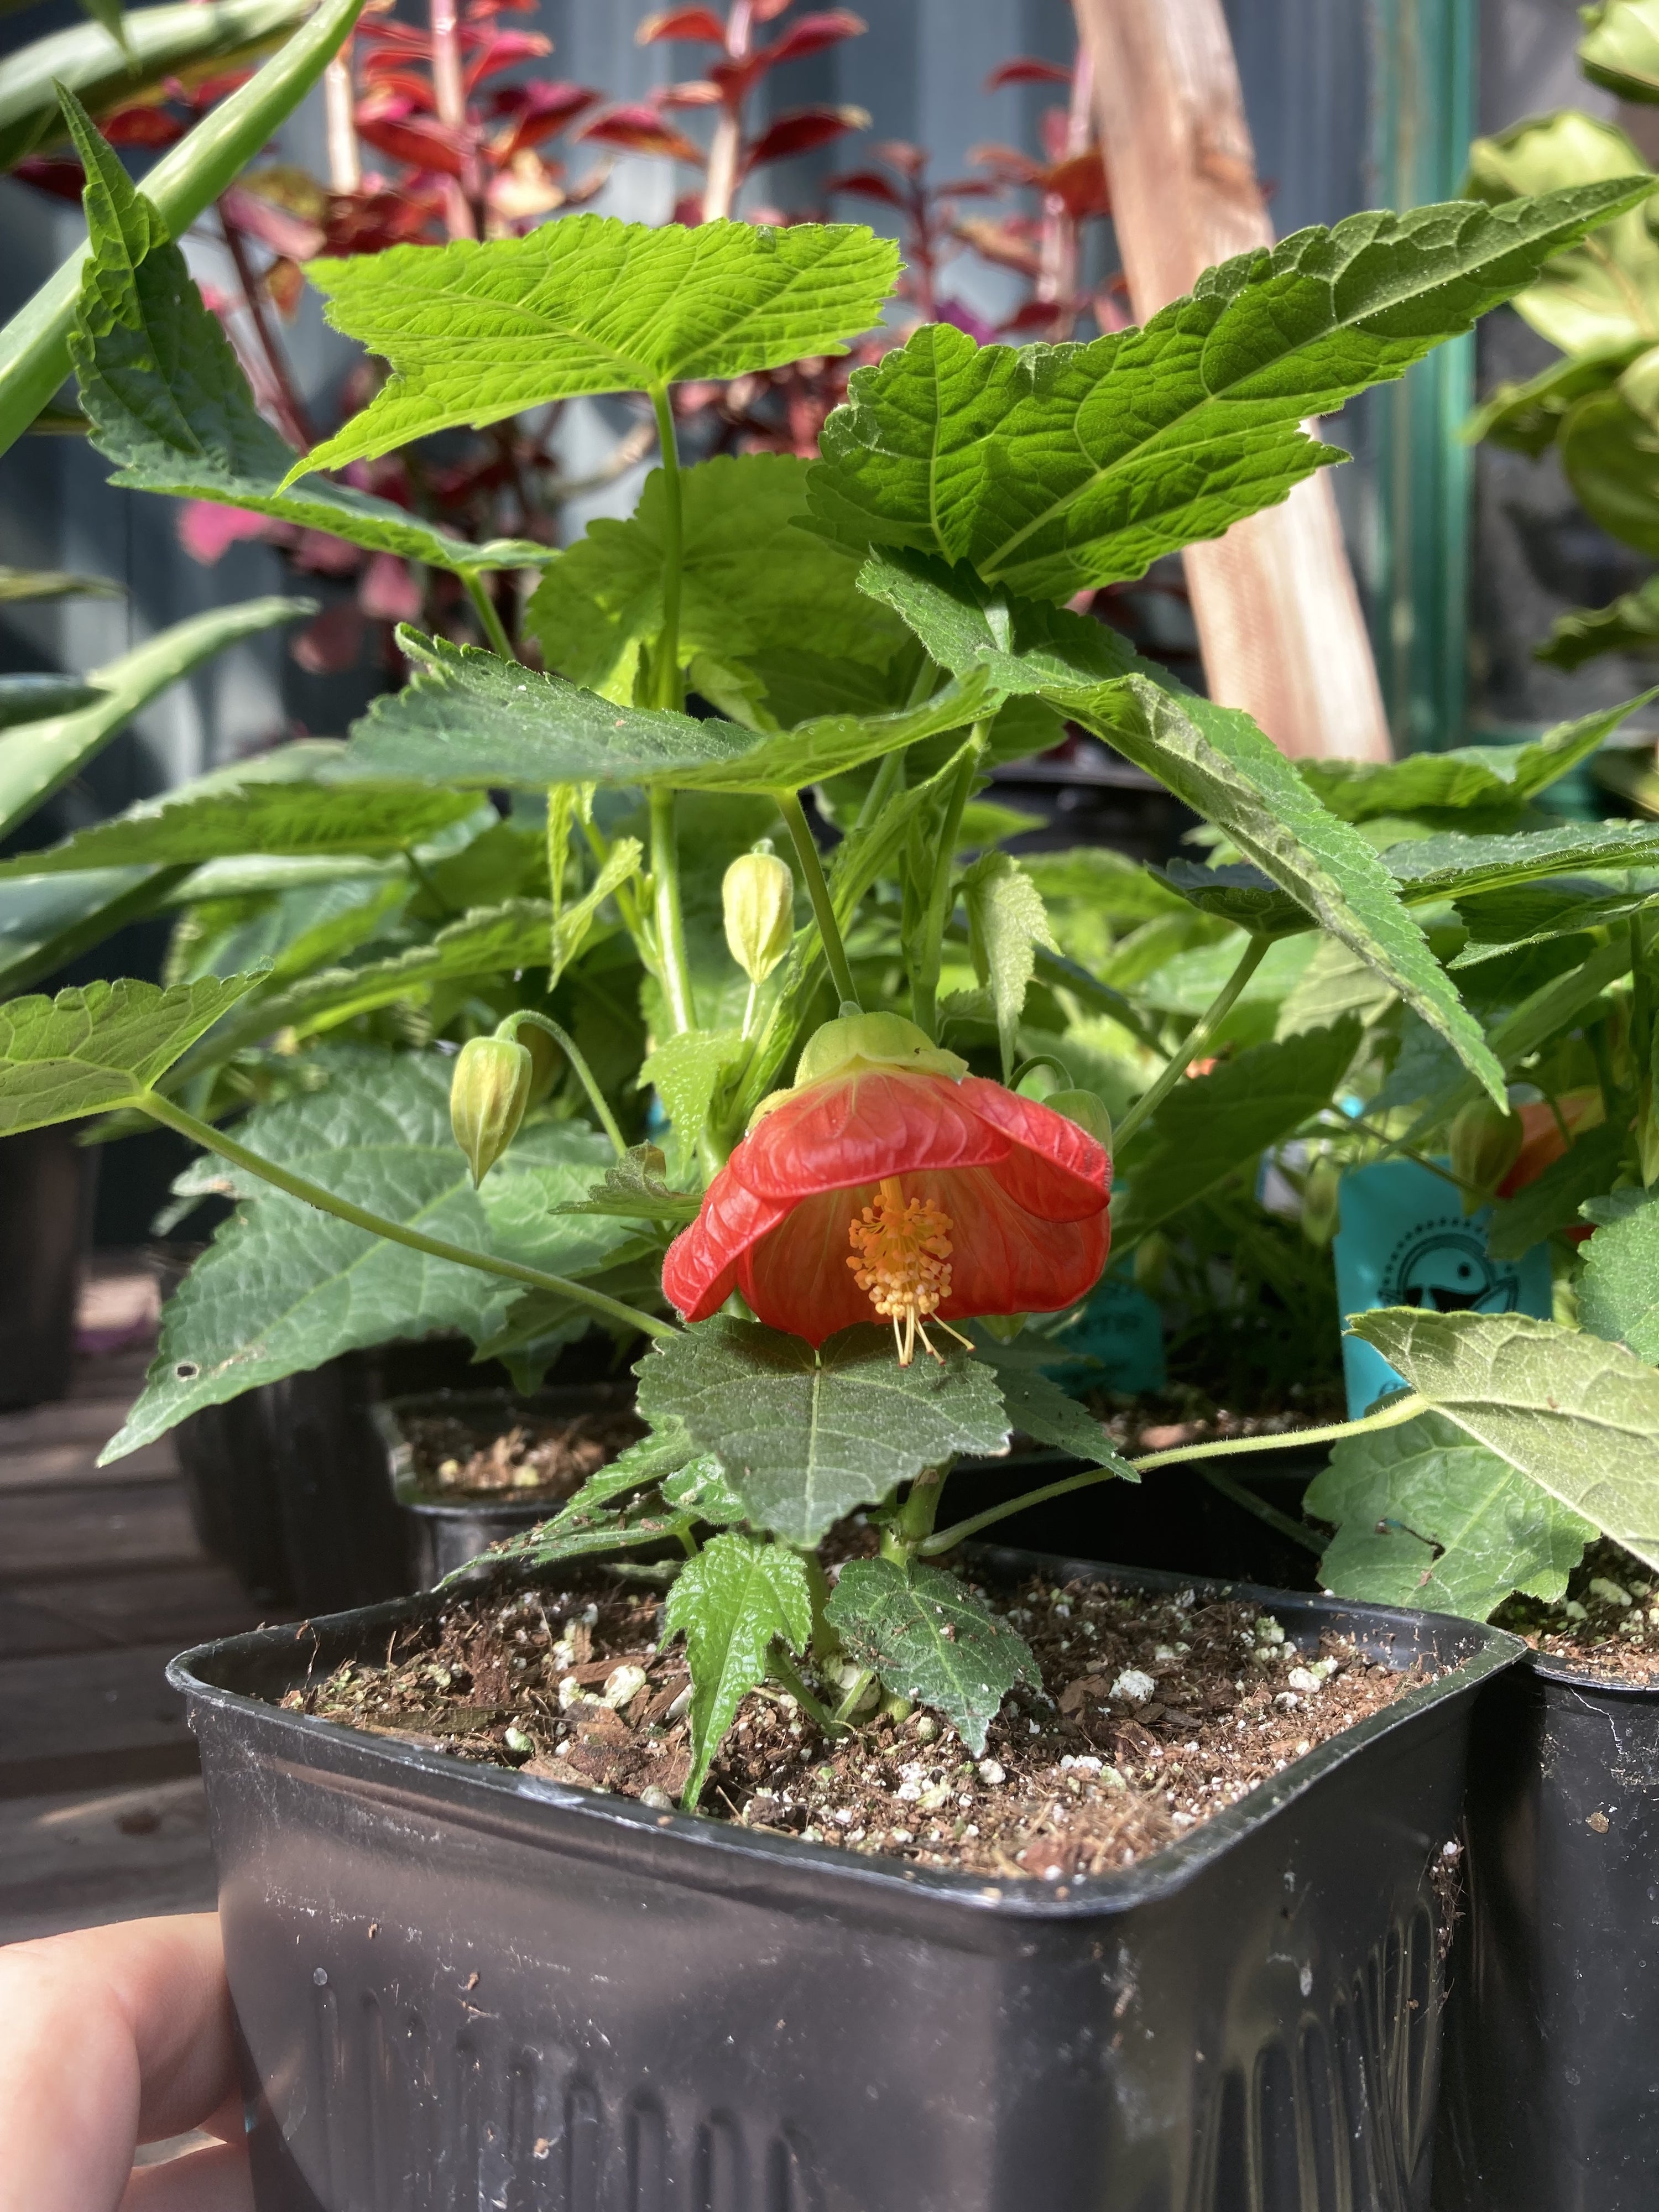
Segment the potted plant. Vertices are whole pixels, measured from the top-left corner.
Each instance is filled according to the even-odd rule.
[[[513,791],[539,806],[548,897],[487,924],[502,967],[532,926],[554,977],[574,930],[607,929],[642,971],[661,1149],[631,1142],[575,1029],[519,994],[455,1049],[311,1053],[233,1128],[201,1113],[215,1070],[277,1021],[259,969],[17,1000],[0,1011],[0,1117],[12,1128],[133,1112],[190,1135],[235,1208],[172,1304],[158,1366],[118,1449],[369,1328],[463,1327],[478,1345],[529,1353],[590,1316],[649,1343],[635,1368],[646,1435],[461,1589],[225,1646],[181,1662],[216,1804],[231,1980],[258,2078],[258,2183],[270,2206],[391,2200],[408,2172],[492,2193],[608,2197],[1012,2205],[1042,2158],[1056,2204],[1145,2201],[1146,2190],[1340,2158],[1381,2202],[1424,2201],[1464,1741],[1475,1689],[1516,1648],[1479,1625],[990,1554],[941,1565],[1023,1502],[941,1515],[955,1457],[1001,1451],[1015,1428],[1089,1462],[1066,1492],[1235,1447],[1187,1444],[1130,1463],[1022,1346],[1021,1316],[1072,1310],[1103,1272],[1115,1150],[1124,1237],[1328,1103],[1363,1045],[1353,1014],[1211,1058],[1277,941],[1317,931],[1376,975],[1496,1102],[1505,1072],[1383,862],[1242,716],[1157,680],[1108,629],[1059,604],[1254,509],[1334,457],[1297,426],[1450,336],[1650,185],[1601,185],[1513,205],[1367,216],[1224,266],[1141,331],[1022,354],[932,323],[854,378],[810,469],[754,454],[681,467],[670,387],[828,356],[870,326],[895,276],[894,250],[857,226],[642,228],[577,214],[532,234],[318,264],[332,317],[392,362],[377,398],[304,460],[272,446],[172,246],[71,100],[94,240],[74,337],[82,407],[130,479],[323,524],[354,542],[383,524],[317,471],[584,390],[643,392],[662,458],[635,515],[553,562],[524,615],[546,665],[496,649],[400,632],[414,680],[373,707],[323,787],[338,813]],[[1019,1025],[1048,931],[1032,879],[994,847],[962,868],[962,823],[988,763],[1048,742],[1061,716],[1101,736],[1172,789],[1238,855],[1175,881],[1231,966],[1112,1129],[1072,1066],[1026,1067]],[[1585,1340],[1552,1326],[1461,1395],[1444,1380],[1490,1342],[1488,1316],[1415,1314],[1387,1348],[1415,1390],[1340,1433],[1389,1434],[1430,1407],[1470,1431],[1520,1424],[1533,1481],[1572,1487],[1590,1415],[1566,1381]],[[843,833],[826,866],[800,796],[838,791]],[[562,1108],[534,1103],[544,1037],[568,1077]],[[943,1034],[960,1011],[984,1024],[981,1073]],[[1566,1410],[1540,1443],[1523,1416],[1540,1387]],[[1606,1346],[1635,1403],[1659,1376]]]

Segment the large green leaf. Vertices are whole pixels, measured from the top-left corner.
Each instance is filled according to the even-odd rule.
[[[258,976],[242,975],[225,981],[208,979],[168,990],[142,981],[96,982],[46,997],[16,999],[0,1007],[0,1136],[135,1105],[184,1052],[258,982]]]
[[[1606,224],[1579,242],[1568,240],[1545,258],[1534,281],[1516,289],[1510,302],[1538,332],[1566,354],[1600,354],[1659,342],[1659,241],[1650,230],[1639,200],[1627,199]],[[1597,188],[1614,192],[1647,166],[1627,136],[1614,125],[1576,109],[1523,121],[1497,136],[1476,140],[1471,149],[1468,191],[1499,211],[1534,203],[1521,196]]]
[[[1393,846],[1383,858],[1402,897],[1413,903],[1467,898],[1491,890],[1578,870],[1659,866],[1659,823],[1623,820],[1598,824],[1571,823],[1547,830],[1487,836],[1444,833]]]
[[[23,990],[96,945],[126,922],[153,912],[186,872],[130,868],[92,872],[72,877],[23,877],[0,886],[0,998]]]
[[[117,659],[91,672],[87,680],[100,694],[94,705],[33,724],[0,738],[0,837],[7,835],[74,776],[145,704],[220,651],[247,637],[315,611],[310,600],[267,598],[210,611],[173,625]]]
[[[1009,1691],[1020,1683],[1040,1687],[1041,1675],[1034,1656],[1018,1633],[954,1576],[923,1565],[906,1570],[890,1559],[850,1559],[842,1569],[826,1611],[852,1660],[878,1673],[885,1687],[943,1713],[976,1757],[985,1749],[987,1731]]]
[[[1338,1534],[1320,1562],[1320,1583],[1338,1596],[1486,1620],[1515,1590],[1548,1601],[1559,1599],[1595,1528],[1443,1416],[1429,1413],[1396,1427],[1344,1438],[1303,1498],[1304,1513],[1337,1526]]]
[[[191,1413],[349,1350],[438,1331],[464,1330],[477,1342],[496,1328],[520,1287],[457,1262],[441,1261],[329,1216],[216,1159],[204,1159],[180,1187],[233,1195],[240,1202],[165,1310],[160,1347],[143,1392],[104,1456],[115,1459],[155,1438]],[[583,1122],[542,1123],[524,1130],[478,1192],[449,1128],[448,1091],[453,1060],[441,1054],[390,1054],[350,1048],[318,1060],[329,1079],[318,1091],[253,1113],[236,1133],[251,1150],[392,1220],[468,1247],[578,1278],[599,1271],[630,1234],[625,1224],[563,1218],[559,1206],[580,1195],[611,1152],[607,1142]]]
[[[902,626],[857,592],[855,561],[796,524],[806,515],[805,464],[792,455],[759,453],[716,459],[682,471],[683,545],[678,640],[682,664],[704,651],[726,662],[809,649],[818,656],[884,666],[905,640]],[[653,470],[632,517],[625,521],[599,519],[548,569],[526,612],[547,667],[592,690],[630,701],[640,650],[662,629],[664,478]]]
[[[266,855],[385,854],[406,851],[477,811],[476,797],[416,786],[351,781],[342,785],[252,781],[243,786],[141,803],[114,819],[79,832],[56,847],[0,863],[0,878],[140,865],[193,864],[248,851]]]
[[[1630,405],[1620,391],[1611,391],[1581,401],[1566,417],[1559,442],[1562,465],[1572,489],[1590,520],[1611,535],[1650,558],[1659,555],[1659,437],[1652,422]]]
[[[219,103],[145,177],[145,197],[156,210],[168,236],[181,237],[198,216],[227,188],[316,82],[362,6],[362,0],[324,0],[253,78]],[[88,242],[81,242],[0,332],[0,453],[7,449],[42,411],[69,371],[68,344]],[[179,10],[200,17],[192,0]]]
[[[1595,657],[1610,653],[1650,654],[1659,651],[1659,577],[1652,577],[1633,591],[1620,595],[1603,608],[1574,610],[1557,617],[1545,642],[1534,649],[1534,659],[1569,673]]]
[[[0,676],[0,732],[80,710],[97,703],[97,690],[77,679],[51,673]]]
[[[966,1354],[953,1354],[942,1364],[920,1360],[907,1369],[897,1364],[890,1333],[866,1326],[842,1332],[817,1352],[802,1340],[752,1323],[718,1316],[648,1353],[638,1365],[640,1411],[654,1424],[678,1416],[701,1449],[715,1453],[755,1522],[797,1545],[816,1544],[835,1522],[861,1505],[883,1503],[898,1484],[963,1453],[995,1455],[1006,1450],[1010,1426],[994,1371]]]
[[[1659,101],[1659,9],[1655,0],[1602,0],[1582,11],[1588,30],[1577,50],[1585,76],[1622,100],[1648,103]]]
[[[1277,1042],[1255,1046],[1221,1063],[1208,1075],[1183,1081],[1169,1095],[1122,1166],[1127,1192],[1114,1208],[1114,1240],[1123,1244],[1144,1236],[1267,1147],[1284,1139],[1331,1102],[1358,1049],[1361,1025],[1351,1016],[1328,1029],[1309,1030]]]
[[[564,781],[626,786],[653,782],[725,792],[763,792],[811,784],[933,735],[967,725],[985,709],[989,685],[982,674],[948,687],[916,708],[877,717],[827,716],[787,732],[760,734],[731,723],[658,709],[617,705],[556,676],[543,675],[484,652],[399,629],[399,643],[419,672],[399,692],[379,697],[353,732],[347,763],[364,773],[477,787],[508,787],[539,791]]]
[[[715,1536],[681,1569],[666,1601],[664,1626],[668,1634],[684,1632],[692,1684],[690,1722],[694,1758],[681,1802],[694,1808],[701,1795],[710,1763],[744,1695],[766,1678],[769,1654],[775,1640],[792,1652],[802,1651],[811,1635],[811,1602],[803,1562],[786,1547],[729,1534]]]
[[[1004,1346],[982,1329],[979,1334],[980,1356],[994,1368],[1007,1414],[1014,1428],[1036,1440],[1134,1483],[1140,1480],[1135,1468],[1119,1451],[1109,1431],[1086,1408],[1044,1374],[1035,1362],[1042,1358],[1054,1358],[1054,1346],[1023,1338]]]
[[[27,569],[0,564],[0,605],[37,600],[76,597],[120,598],[125,595],[125,586],[112,580],[76,572]]]
[[[125,46],[102,27],[82,25],[58,32],[8,55],[0,90],[0,169],[63,139],[65,131],[55,88],[61,83],[93,109],[118,106],[160,94],[167,79],[194,84],[268,52],[305,18],[307,0],[173,0],[173,3],[129,10]]]
[[[1409,755],[1399,762],[1384,763],[1306,759],[1297,763],[1301,777],[1331,811],[1350,822],[1444,810],[1516,809],[1589,756],[1625,719],[1656,696],[1650,691],[1626,703],[1556,726],[1539,738],[1521,745],[1467,746]]]
[[[1642,1202],[1616,1210],[1610,1202],[1586,1206],[1588,1217],[1601,1223],[1586,1249],[1584,1267],[1578,1286],[1578,1312],[1584,1327],[1603,1339],[1624,1344],[1649,1365],[1659,1364],[1659,1196],[1644,1197]],[[1619,1199],[1636,1198],[1637,1193],[1620,1193]]]
[[[658,228],[586,213],[545,224],[519,239],[397,247],[378,254],[309,264],[307,272],[326,300],[329,322],[391,362],[393,373],[371,404],[310,456],[318,469],[380,454],[447,427],[485,425],[557,398],[662,388],[685,380],[726,379],[815,356],[835,356],[875,323],[898,272],[897,248],[862,226],[801,224],[776,228],[731,221]]]
[[[1491,210],[1469,202],[1352,216],[1329,231],[1315,228],[1205,272],[1191,296],[1171,303],[1144,326],[1078,344],[982,348],[950,325],[923,325],[903,349],[853,374],[848,402],[828,418],[809,492],[823,526],[846,544],[901,545],[963,562],[1012,590],[1049,599],[1143,573],[1153,560],[1279,500],[1313,471],[1346,456],[1304,434],[1305,419],[1330,414],[1365,387],[1389,380],[1534,278],[1548,258],[1645,197],[1653,179],[1595,182]]]
[[[1457,915],[1469,930],[1469,942],[1450,964],[1456,973],[1532,945],[1548,942],[1629,918],[1659,895],[1648,870],[1638,879],[1567,876],[1546,878],[1458,898]]]
[[[1349,1330],[1373,1346],[1428,1405],[1653,1567],[1659,1567],[1659,1373],[1618,1344],[1531,1317],[1387,1309],[1350,1316]]]
[[[1097,623],[1060,611],[1009,604],[988,608],[984,589],[969,576],[913,556],[876,554],[861,571],[860,586],[895,607],[936,660],[964,680],[977,671],[1008,693],[1034,691],[1150,773],[1227,836],[1239,850],[1322,926],[1352,949],[1443,1037],[1496,1098],[1503,1096],[1501,1075],[1479,1030],[1412,917],[1403,910],[1388,870],[1358,832],[1328,812],[1249,715],[1155,682],[1127,663],[1122,644]]]
[[[277,490],[297,457],[261,415],[221,320],[205,307],[179,247],[167,242],[159,219],[76,103],[64,101],[88,179],[85,198],[93,253],[85,271],[70,350],[94,447],[117,466],[113,484],[239,507],[455,573],[544,563],[556,557],[545,546],[515,539],[469,544],[388,501],[319,478],[286,494]]]

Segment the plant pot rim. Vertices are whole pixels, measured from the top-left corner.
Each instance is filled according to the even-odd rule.
[[[1537,1653],[1522,1642],[1523,1664],[1541,1680],[1579,1691],[1607,1693],[1617,1697],[1636,1698],[1659,1697],[1659,1678],[1645,1684],[1590,1673],[1579,1665],[1554,1655]]]
[[[437,1590],[292,1626],[262,1629],[196,1645],[170,1662],[166,1677],[174,1690],[228,1714],[239,1712],[305,1742],[348,1743],[369,1785],[399,1795],[398,1774],[412,1771],[445,1799],[452,1813],[548,1819],[574,1843],[585,1832],[601,1850],[631,1839],[646,1850],[673,1847],[678,1879],[720,1881],[746,1867],[755,1879],[817,1878],[852,1896],[928,1897],[942,1911],[1051,1923],[1115,1917],[1146,1901],[1174,1894],[1249,1831],[1273,1818],[1340,1767],[1431,1706],[1462,1695],[1516,1663],[1527,1647],[1507,1632],[1468,1620],[1150,1570],[989,1547],[975,1548],[975,1565],[999,1580],[1041,1572],[1060,1583],[1087,1576],[1158,1595],[1190,1590],[1201,1599],[1227,1598],[1327,1620],[1334,1628],[1370,1626],[1376,1641],[1415,1643],[1428,1623],[1438,1626],[1457,1656],[1437,1676],[1320,1745],[1166,1846],[1115,1872],[1061,1881],[917,1867],[680,1811],[656,1811],[622,1795],[598,1793],[505,1768],[458,1760],[433,1748],[296,1712],[228,1686],[218,1676],[291,1650],[310,1632],[314,1660],[326,1639],[425,1619],[455,1601]]]
[[[507,1488],[438,1493],[424,1484],[414,1468],[412,1449],[402,1425],[408,1417],[449,1414],[465,1419],[468,1411],[515,1407],[524,1413],[554,1416],[590,1410],[610,1412],[631,1408],[635,1395],[632,1384],[605,1380],[548,1386],[523,1397],[498,1386],[407,1393],[371,1403],[369,1415],[386,1452],[388,1475],[397,1504],[410,1510],[439,1518],[471,1518],[482,1512],[510,1514],[528,1526],[550,1518],[569,1502],[569,1496]]]

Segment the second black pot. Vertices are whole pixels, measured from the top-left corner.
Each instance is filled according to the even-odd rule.
[[[1455,1961],[1435,2203],[1444,2212],[1650,2212],[1659,2198],[1659,1691],[1596,1679],[1535,1656],[1490,1686],[1481,1697],[1471,1759],[1467,1856],[1468,1916]]]
[[[1460,1820],[1468,1721],[1479,1684],[1514,1662],[1514,1640],[1469,1623],[1248,1590],[1304,1646],[1336,1629],[1393,1667],[1423,1655],[1444,1670],[1139,1865],[1071,1884],[948,1874],[759,1832],[457,1759],[281,1709],[275,1700],[313,1670],[384,1654],[387,1636],[440,1603],[432,1597],[202,1648],[169,1672],[188,1699],[210,1796],[226,1957],[254,2114],[250,2138],[258,2212],[1425,2212],[1437,2093],[1447,1844]],[[994,1553],[991,1571],[1100,1575],[1164,1593],[1179,1579]]]
[[[58,1124],[0,1139],[0,1411],[26,1407],[65,1396],[73,1376],[76,1310],[82,1272],[91,1242],[100,1150],[79,1146],[74,1127]]]

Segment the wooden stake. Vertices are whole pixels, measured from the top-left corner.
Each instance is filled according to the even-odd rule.
[[[1258,183],[1238,75],[1219,0],[1073,0],[1081,38],[1092,60],[1095,106],[1112,193],[1116,234],[1136,316],[1141,322],[1190,289],[1205,267],[1273,240]],[[1300,485],[1286,501],[1234,526],[1221,539],[1188,548],[1183,556],[1210,690],[1219,702],[1246,708],[1285,754],[1388,760],[1392,749],[1376,670],[1329,483],[1321,475]]]

